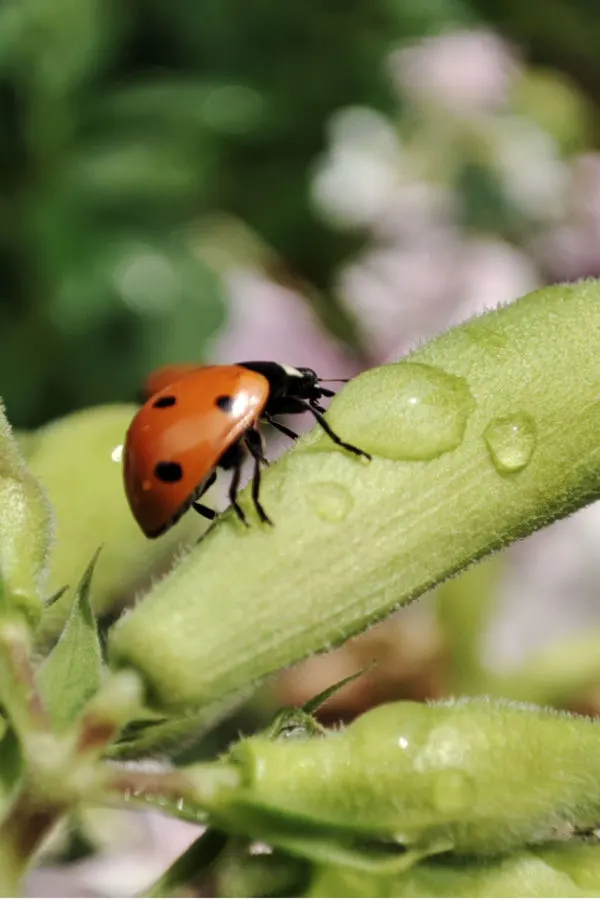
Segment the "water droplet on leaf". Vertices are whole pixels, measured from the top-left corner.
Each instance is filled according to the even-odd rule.
[[[485,429],[483,436],[495,468],[501,474],[509,474],[520,471],[526,467],[530,461],[534,452],[536,444],[536,428],[533,419],[526,412],[511,416],[492,419]]]
[[[334,428],[349,442],[372,454],[395,460],[430,460],[457,448],[462,442],[467,422],[475,407],[475,401],[464,378],[446,373],[438,368],[419,363],[402,362],[370,370],[353,380],[331,406],[329,420]],[[370,381],[376,382],[376,391],[371,402],[365,402],[365,393]]]
[[[306,490],[307,496],[318,516],[328,522],[337,523],[345,520],[353,505],[353,498],[347,489],[341,485],[333,482],[316,482],[308,486]]]

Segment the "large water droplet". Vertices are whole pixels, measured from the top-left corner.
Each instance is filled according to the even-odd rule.
[[[364,373],[350,383],[330,409],[330,422],[345,440],[372,454],[392,459],[409,460],[431,460],[461,445],[468,419],[475,407],[475,402],[465,379],[446,373],[438,368],[419,363],[402,362],[381,367]],[[374,385],[372,398],[367,401],[370,380]]]
[[[487,426],[483,434],[490,456],[495,467],[500,474],[509,474],[520,471],[526,467],[530,461],[534,452],[536,444],[536,428],[533,419],[527,413],[521,413],[510,416],[492,419]]]
[[[309,485],[306,489],[306,494],[317,515],[326,522],[339,523],[345,519],[353,506],[353,498],[347,489],[341,485],[333,482],[317,482]]]
[[[433,794],[432,798],[433,804],[437,811],[445,815],[452,815],[462,812],[472,804],[475,794],[475,787],[471,777],[456,769],[447,769],[436,775],[433,784]]]

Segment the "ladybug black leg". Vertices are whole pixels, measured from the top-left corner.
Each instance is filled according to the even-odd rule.
[[[230,502],[239,520],[247,527],[250,527],[243,510],[237,501],[237,496],[241,477],[242,459],[241,457],[233,467],[233,475],[231,480],[228,494]]]
[[[281,423],[273,419],[269,414],[263,413],[263,419],[271,425],[276,429],[287,436],[294,440],[298,439],[299,435],[298,434]]]
[[[213,520],[217,517],[217,513],[213,510],[202,504],[197,501],[193,501],[191,505],[194,510],[205,518],[209,520]]]
[[[213,510],[203,504],[199,503],[196,499],[191,503],[191,507],[198,513],[204,517],[212,521],[217,517],[217,513]],[[199,496],[202,496],[214,483],[216,479],[216,472],[213,472],[204,484],[200,492]]]
[[[305,410],[311,412],[326,433],[333,441],[337,445],[357,455],[362,456],[370,460],[371,454],[343,441],[333,430],[326,420],[317,406],[309,402],[305,402],[304,406]]]
[[[261,474],[260,469],[260,463],[265,461],[261,435],[256,429],[250,428],[246,433],[245,438],[245,442],[248,449],[253,458],[254,467],[252,481],[252,497],[254,505],[261,522],[266,524],[273,525],[273,523],[266,513],[259,499]]]

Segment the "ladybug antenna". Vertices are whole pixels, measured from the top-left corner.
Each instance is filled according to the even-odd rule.
[[[348,378],[331,378],[329,379],[319,379],[320,384],[321,383],[346,383],[350,381],[352,379]]]

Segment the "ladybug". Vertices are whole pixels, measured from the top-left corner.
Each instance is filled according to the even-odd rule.
[[[257,513],[262,523],[273,524],[260,503],[261,464],[267,464],[258,424],[261,419],[294,440],[299,435],[273,417],[278,415],[310,412],[335,444],[354,454],[371,459],[369,454],[341,440],[324,418],[320,398],[334,396],[334,391],[325,388],[313,370],[260,361],[225,365],[203,366],[184,364],[164,367],[150,376],[145,387],[148,398],[136,414],[127,432],[123,451],[125,491],[133,514],[147,538],[156,538],[172,527],[190,507],[208,519],[214,519],[218,514],[198,501],[215,480],[217,468],[233,471],[228,497],[240,521],[248,525],[245,515],[237,500],[243,461],[248,453],[253,459],[252,498]]]

